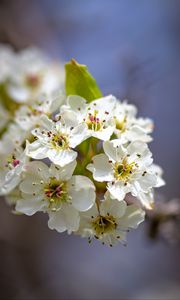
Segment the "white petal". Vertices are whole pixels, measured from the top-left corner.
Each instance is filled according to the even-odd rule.
[[[132,205],[127,206],[126,212],[123,218],[121,218],[121,219],[118,225],[119,225],[125,228],[137,228],[140,223],[144,221],[145,213],[142,209],[138,208],[136,205],[132,204]]]
[[[74,151],[69,149],[65,150],[61,150],[57,151],[54,149],[49,149],[46,156],[47,157],[55,164],[60,166],[63,167],[67,164],[68,164],[75,160],[77,156],[77,152]]]
[[[61,106],[64,102],[66,97],[65,96],[65,95],[60,92],[62,91],[58,91],[50,103],[49,110],[48,108],[49,112],[49,113],[53,113],[57,111]]]
[[[75,95],[76,96],[70,95],[72,96],[68,96],[67,100],[67,104],[69,105],[72,110],[79,113],[82,109],[82,111],[85,110],[86,106],[86,100],[83,98],[79,96]]]
[[[38,142],[41,142],[48,139],[47,138],[44,134],[43,134],[41,129],[40,128],[36,128],[34,129],[30,132],[34,135],[33,136],[37,137],[40,141]],[[38,118],[39,119],[39,123],[40,123],[40,119]],[[33,126],[34,128],[34,125]]]
[[[108,190],[112,196],[114,198],[120,201],[124,200],[125,195],[129,192],[129,189],[128,184],[126,187],[123,182],[115,182],[114,184],[110,183],[108,185],[108,187],[107,185]]]
[[[74,128],[71,132],[71,136],[69,138],[70,147],[74,148],[78,145],[83,141],[89,137],[89,135],[87,131],[87,126],[83,123],[79,125]]]
[[[79,211],[85,211],[91,208],[93,205],[95,201],[95,187],[92,181],[88,178],[84,176],[76,175],[78,176],[73,176],[71,180],[69,182],[69,188],[68,188],[70,196],[72,197],[72,205]]]
[[[33,215],[34,214],[39,211],[42,211],[45,205],[46,205],[45,201],[38,201],[35,199],[26,200],[28,199],[21,199],[23,200],[19,200],[16,205],[16,211],[23,213],[29,216]]]
[[[41,122],[41,126],[42,125],[44,129],[51,130],[54,126],[55,125],[51,119],[49,119],[45,114],[40,117]]]
[[[115,229],[117,230],[115,230],[110,234],[104,235],[104,237],[101,241],[106,243],[106,244],[111,246],[115,245],[119,242],[123,244],[125,246],[127,245],[126,238],[127,232],[123,231],[118,228]],[[118,239],[117,237],[118,235]]]
[[[163,175],[163,169],[159,166],[155,164],[153,164],[150,169],[151,169],[152,172],[156,174],[157,178],[156,188],[157,187],[161,187],[165,185],[165,182],[161,176]]]
[[[90,217],[91,218],[92,215],[95,219],[99,214],[99,212],[98,212],[96,203],[94,203],[92,207],[88,210],[84,212],[80,212],[81,223],[84,222],[82,223],[87,223],[87,219],[88,221]]]
[[[137,119],[136,120],[136,124],[144,129],[147,133],[151,133],[152,132],[154,128],[154,124],[152,120],[148,118],[139,118]]]
[[[63,167],[57,166],[53,164],[51,164],[50,171],[49,169],[51,175],[53,176],[60,180],[65,181],[69,180],[72,176],[73,173],[75,169],[77,164],[76,160],[72,161],[72,162],[68,164]]]
[[[110,126],[112,125],[109,126],[106,128],[100,131],[95,131],[91,130],[92,137],[93,136],[97,138],[104,141],[108,141],[113,133],[114,131],[114,126]]]
[[[145,175],[140,177],[139,182],[141,189],[144,192],[148,192],[150,188],[155,187],[157,183],[157,179],[156,175],[147,173]]]
[[[32,158],[37,159],[43,159],[47,157],[46,155],[47,151],[47,147],[42,145],[38,140],[30,144],[27,140],[26,149],[26,155]]]
[[[33,199],[33,201],[39,202],[40,201],[44,200],[44,192],[42,191],[38,192],[40,193],[32,194],[24,193],[20,191],[22,197],[20,198],[24,198],[22,199],[30,201]],[[48,202],[46,201],[44,201],[44,206],[48,206]]]
[[[143,155],[146,151],[148,148],[147,144],[141,141],[133,141],[135,142],[130,143],[128,147],[128,153],[131,155],[135,154],[133,153],[138,153]]]
[[[28,89],[23,87],[24,86],[17,86],[9,85],[8,88],[8,92],[13,99],[17,102],[20,103],[25,103],[28,99],[29,101],[30,95],[29,91]]]
[[[166,185],[166,183],[164,179],[159,176],[157,176],[157,181],[155,187],[161,187],[165,185]]]
[[[101,111],[111,113],[114,108],[117,101],[115,97],[111,95],[108,95],[108,96],[100,98],[91,102],[89,106],[92,108],[90,109],[95,109],[101,112]]]
[[[62,113],[61,112],[61,116],[66,125],[66,127],[70,128],[72,127],[76,127],[78,125],[78,121],[76,113],[75,113],[72,111],[67,110],[65,111]]]
[[[28,176],[31,175],[31,177],[34,177],[38,179],[39,177],[39,181],[41,179],[47,180],[45,179],[49,178],[49,170],[48,166],[44,163],[40,161],[31,161],[33,162],[29,162],[25,167],[25,169],[24,171],[26,172]]]
[[[161,176],[163,175],[163,169],[158,165],[154,164],[153,163],[151,167],[152,173],[153,171],[156,175]]]
[[[154,201],[154,197],[153,192],[145,193],[141,192],[139,193],[138,194],[138,198],[142,204],[145,208],[151,210],[153,207]]]
[[[64,205],[59,211],[55,212],[50,212],[49,214],[49,218],[48,225],[50,229],[55,229],[59,232],[63,232],[67,230],[70,234],[73,231],[77,231],[79,226],[79,215],[76,209],[69,205]]]
[[[92,160],[93,160],[93,164],[89,164],[87,167],[88,170],[92,172],[93,172],[93,176],[96,181],[104,182],[105,181],[110,181],[114,180],[113,168],[112,167],[111,163],[109,162],[109,158],[104,154],[101,154],[94,156]]]
[[[2,182],[2,186],[0,186],[0,195],[5,195],[9,193],[15,188],[17,187],[21,180],[20,176],[14,175],[16,176],[11,176],[13,177],[9,180],[4,182]]]
[[[127,205],[125,201],[119,201],[115,199],[111,199],[103,201],[100,207],[100,210],[101,214],[105,216],[108,213],[112,216],[116,218],[121,218],[125,213]]]
[[[138,165],[141,166],[147,167],[152,164],[153,159],[152,158],[152,154],[149,149],[146,143],[145,143],[141,141],[135,141],[131,143],[130,143],[128,147],[127,146],[127,150],[130,155],[129,161],[137,161]]]
[[[136,125],[132,126],[126,133],[127,139],[130,141],[140,140],[144,142],[148,142],[152,141],[152,138],[149,136],[148,136],[146,131],[142,128]]]
[[[29,194],[37,193],[42,189],[42,185],[40,184],[40,180],[41,179],[37,178],[36,174],[34,174],[34,177],[30,176],[27,176],[25,180],[21,182],[21,183],[19,187],[21,191],[21,192]]]
[[[111,141],[107,141],[103,143],[103,145],[104,151],[109,158],[111,160],[115,161],[119,161],[124,158],[124,156],[126,152],[124,148],[121,144],[121,140],[119,139],[118,139]]]
[[[18,187],[16,188],[11,192],[7,195],[6,196],[5,198],[6,202],[10,205],[14,205],[16,204],[18,200],[22,199],[20,191]]]

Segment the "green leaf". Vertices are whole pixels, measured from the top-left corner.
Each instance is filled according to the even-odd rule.
[[[65,84],[66,92],[67,95],[78,95],[84,98],[89,102],[102,97],[102,94],[96,82],[96,81],[89,72],[87,68],[87,66],[79,64],[73,59],[71,61],[65,64],[66,78]]]

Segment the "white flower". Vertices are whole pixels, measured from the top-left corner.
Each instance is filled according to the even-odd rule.
[[[56,122],[54,122],[46,116],[42,116],[41,121],[42,127],[36,129],[32,131],[33,135],[38,139],[31,144],[27,143],[26,151],[27,155],[35,159],[40,159],[49,158],[53,163],[58,165],[63,166],[71,162],[76,159],[78,153],[71,149],[74,148],[82,142],[86,138],[85,133],[85,125],[81,124],[73,128],[71,121],[66,119],[62,119]]]
[[[155,173],[157,177],[157,182],[155,187],[161,187],[165,185],[165,182],[163,178],[162,179],[163,173],[163,169],[159,166],[160,165],[152,164],[150,168],[151,170],[151,172]]]
[[[137,228],[140,223],[144,220],[145,213],[142,209],[133,204],[128,206],[124,200],[120,202],[115,199],[111,199],[108,193],[105,196],[105,200],[100,202],[97,210],[96,203],[92,208],[86,212],[80,214],[80,227],[77,233],[83,237],[87,237],[90,243],[93,238],[99,239],[103,244],[107,244],[111,246],[115,244],[119,241],[126,245],[126,234],[130,228]]]
[[[12,191],[20,182],[22,180],[21,176],[26,164],[28,160],[27,155],[26,157],[25,153],[22,148],[19,147],[14,149],[12,153],[10,153],[6,156],[1,156],[0,167],[0,195],[5,195]]]
[[[31,134],[30,132],[22,129],[18,124],[14,123],[10,123],[10,124],[7,129],[7,130],[3,135],[0,141],[0,155],[5,155],[12,152],[14,148],[21,146],[25,143],[26,139],[30,138]]]
[[[41,116],[44,115],[50,116],[58,110],[64,101],[65,97],[60,91],[54,95],[52,95],[47,98],[43,96],[40,97],[39,100],[35,101],[32,105],[23,105],[16,111],[15,118],[15,122],[23,129],[25,128],[30,131],[34,128],[41,125]]]
[[[127,104],[126,102],[122,102],[117,101],[113,112],[116,126],[114,132],[116,134],[117,138],[121,138],[123,144],[124,143],[129,141],[133,141],[138,140],[146,142],[149,142],[153,139],[148,135],[152,132],[153,128],[153,123],[150,119],[136,118],[137,110],[135,106]]]
[[[149,209],[147,210],[152,210],[154,207],[154,192],[152,188],[150,192],[145,193],[141,191],[140,190],[137,197],[140,201],[140,202],[144,208]]]
[[[4,83],[8,78],[10,75],[13,69],[13,67],[14,59],[15,55],[11,47],[10,47],[6,45],[1,44],[0,47],[0,83]]]
[[[146,193],[141,191],[139,191],[138,196],[137,196],[140,201],[145,208],[148,209],[153,209],[154,207],[154,192],[152,188],[150,191]],[[161,187],[165,185],[165,182],[162,177],[163,173],[163,171],[161,167],[157,165],[153,164],[149,167],[149,171],[154,174],[156,175],[156,180],[157,178],[156,185],[153,187],[157,188]]]
[[[55,64],[51,63],[47,57],[39,50],[35,48],[29,48],[22,51],[16,55],[16,64],[14,67],[8,82],[7,85],[7,91],[14,101],[21,103],[33,102],[38,96],[42,94],[49,95],[60,88],[64,80],[64,73],[62,68],[59,64]]]
[[[87,167],[93,174],[94,179],[101,182],[106,181],[108,182],[107,187],[112,196],[120,201],[124,199],[125,195],[130,192],[133,196],[137,197],[141,193],[149,193],[153,187],[157,186],[157,176],[155,172],[150,168],[152,163],[152,154],[148,148],[146,143],[138,141],[132,142],[127,147],[121,145],[121,140],[115,140],[111,141],[104,142],[103,147],[106,154],[100,154],[93,157],[93,164],[89,164]]]
[[[20,184],[20,188],[23,199],[18,200],[16,206],[16,211],[23,213],[30,216],[39,211],[47,212],[49,215],[49,220],[48,224],[51,229],[55,229],[60,232],[67,230],[69,233],[78,229],[79,225],[79,211],[85,211],[91,208],[95,200],[95,188],[91,180],[84,176],[72,176],[73,173],[76,166],[76,160],[62,168],[59,167],[52,164],[49,169],[48,166],[41,162],[33,161],[26,168],[25,180]]]
[[[5,195],[5,199],[7,204],[11,206],[15,206],[18,200],[21,199],[21,193],[18,185],[15,189],[14,189],[9,193]],[[15,211],[13,211],[13,212],[19,214]]]
[[[101,140],[109,140],[115,128],[115,124],[114,119],[112,116],[112,112],[115,106],[116,100],[115,96],[109,95],[109,96],[98,99],[90,103],[86,103],[86,100],[78,96],[69,96],[67,99],[67,105],[62,106],[61,112],[68,111],[73,112],[75,118],[80,125],[82,123],[86,125],[87,136],[92,136]]]

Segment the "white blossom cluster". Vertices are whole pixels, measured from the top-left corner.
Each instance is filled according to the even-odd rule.
[[[153,209],[154,195],[154,188],[164,185],[161,168],[153,163],[152,153],[149,149],[148,144],[152,139],[153,124],[151,120],[137,117],[137,108],[125,101],[121,102],[111,95],[97,99],[89,103],[83,98],[79,96],[66,96],[62,84],[64,80],[64,76],[60,67],[51,63],[38,50],[32,49],[25,50],[17,54],[2,48],[0,52],[0,79],[3,90],[10,100],[5,100],[18,104],[12,114],[2,106],[1,115],[7,119],[2,125],[0,122],[1,129],[8,122],[5,132],[1,134],[0,147],[0,195],[5,196],[8,203],[14,206],[15,213],[31,216],[37,212],[42,212],[48,214],[48,225],[50,229],[55,229],[60,233],[65,231],[87,237],[90,243],[93,238],[99,239],[103,244],[114,245],[119,241],[125,244],[127,231],[132,228],[136,228],[145,219],[145,209]],[[0,91],[0,97],[6,97]]]

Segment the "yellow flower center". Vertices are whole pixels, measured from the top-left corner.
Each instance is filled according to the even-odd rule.
[[[86,123],[88,127],[89,130],[98,131],[102,129],[102,125],[103,125],[101,120],[97,117],[98,113],[98,111],[94,110],[94,112],[93,113],[89,113],[87,119],[86,118]]]
[[[127,158],[124,158],[121,163],[117,162],[114,165],[114,175],[117,180],[121,180],[126,182],[132,174],[134,170],[135,164],[134,162],[130,163],[128,163]]]
[[[68,149],[69,147],[68,137],[64,134],[60,133],[54,134],[50,132],[48,132],[49,137],[51,137],[51,143],[53,147],[53,148],[60,149]]]
[[[50,207],[52,211],[56,211],[61,205],[62,203],[67,201],[69,197],[68,198],[67,186],[66,182],[61,182],[55,178],[53,177],[52,177],[47,185],[45,186],[44,191],[47,201],[48,199],[49,205],[49,209]]]
[[[117,226],[116,221],[114,217],[108,214],[105,216],[104,216],[99,215],[95,220],[94,219],[92,223],[93,229],[94,229],[96,233],[96,237],[98,238],[106,233],[108,233],[116,229]]]
[[[122,133],[126,131],[126,127],[127,117],[126,115],[121,121],[119,120],[115,117],[114,116],[116,127],[116,129],[120,130]]]

